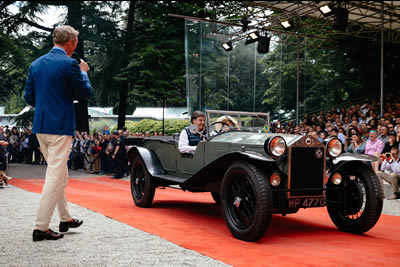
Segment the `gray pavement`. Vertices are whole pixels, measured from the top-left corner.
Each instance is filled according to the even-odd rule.
[[[193,251],[186,249],[159,237],[142,231],[75,204],[69,203],[69,208],[72,215],[76,214],[85,221],[80,228],[72,229],[62,239],[55,241],[48,241],[32,242],[32,230],[40,195],[23,190],[14,186],[0,189],[0,266],[132,266],[229,266],[223,263]],[[10,166],[9,175],[16,178],[37,178],[44,177],[45,166],[14,164]],[[58,231],[59,217],[55,214],[50,225],[51,229]],[[79,172],[71,171],[70,176],[75,177],[87,177],[92,175]]]

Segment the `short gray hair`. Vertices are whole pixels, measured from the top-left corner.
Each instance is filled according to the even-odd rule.
[[[62,45],[66,44],[69,40],[73,40],[77,39],[79,32],[72,27],[67,25],[59,25],[61,26],[57,26],[53,32],[53,41],[55,44]]]

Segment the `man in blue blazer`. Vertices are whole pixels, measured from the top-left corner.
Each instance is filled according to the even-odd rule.
[[[35,107],[33,126],[33,131],[37,136],[40,145],[40,149],[48,164],[43,188],[33,234],[33,241],[48,240],[56,240],[64,236],[49,229],[49,223],[56,207],[60,216],[59,232],[66,232],[70,228],[75,228],[83,224],[81,220],[73,219],[68,211],[65,193],[65,188],[68,182],[68,173],[67,162],[75,130],[74,98],[87,100],[93,92],[87,74],[89,67],[82,59],[80,64],[74,59],[70,57],[76,48],[79,34],[75,29],[66,25],[56,27],[53,33],[53,39],[54,47],[49,53],[35,60],[30,67],[26,84],[24,98],[27,103]]]

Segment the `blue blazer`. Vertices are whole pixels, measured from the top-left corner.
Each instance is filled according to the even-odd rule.
[[[76,60],[67,56],[64,50],[60,48],[55,47],[47,54],[42,56],[34,61],[30,67],[25,88],[24,98],[27,103],[35,108],[33,124],[33,133],[51,134],[58,135],[69,135],[74,136],[75,132],[75,115],[73,102],[75,97],[82,100],[88,100],[92,93],[91,85],[86,73],[81,71],[79,66]]]

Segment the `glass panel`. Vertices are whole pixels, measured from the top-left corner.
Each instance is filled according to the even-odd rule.
[[[348,103],[351,91],[355,92],[361,88],[358,70],[351,64],[345,52],[336,46],[334,42],[326,42],[316,39],[299,37],[299,45],[295,35],[267,33],[271,37],[268,54],[257,53],[259,42],[245,45],[246,36],[238,37],[237,33],[232,41],[233,49],[227,52],[222,48],[222,44],[227,42],[232,34],[240,32],[240,28],[224,25],[186,20],[185,24],[186,40],[186,61],[187,103],[189,112],[206,109],[255,112],[270,112],[273,120],[287,121],[289,119],[295,119],[298,111],[299,120],[303,120],[305,113],[317,113],[322,109],[327,110],[333,105],[337,108]],[[296,53],[299,46],[299,54]]]

